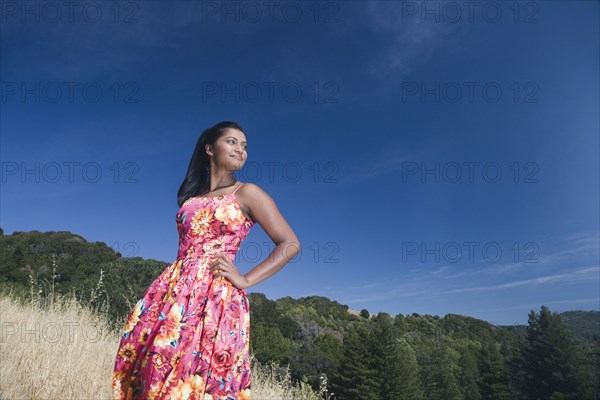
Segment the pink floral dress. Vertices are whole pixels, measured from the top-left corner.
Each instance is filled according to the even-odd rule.
[[[114,399],[124,400],[153,399],[176,400],[251,399],[251,375],[249,353],[250,310],[246,290],[236,288],[226,277],[214,277],[208,266],[217,252],[226,253],[233,261],[238,249],[254,223],[243,215],[234,194],[243,183],[230,194],[211,197],[192,197],[185,202],[175,215],[179,236],[178,258],[162,272],[145,292],[132,311],[123,329],[114,367],[112,386]]]

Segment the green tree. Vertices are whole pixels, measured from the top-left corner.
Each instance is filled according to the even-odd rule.
[[[479,386],[481,395],[487,400],[511,400],[511,394],[506,369],[504,366],[502,357],[498,347],[495,343],[483,343],[479,355],[479,366],[480,382]]]
[[[479,375],[479,371],[477,363],[477,356],[475,352],[472,348],[471,342],[463,340],[465,343],[460,345],[457,349],[460,354],[460,358],[458,362],[458,365],[460,369],[459,385],[462,395],[465,400],[481,400],[482,396],[480,393],[477,382]]]
[[[590,355],[590,362],[591,366],[590,368],[591,384],[592,388],[591,391],[595,399],[600,399],[600,333],[596,333],[594,336],[594,340],[591,346]]]
[[[342,359],[338,370],[332,378],[332,389],[337,400],[377,400],[379,397],[379,389],[373,371],[369,369],[370,361],[370,357],[369,350],[367,346],[368,336],[368,332],[366,327],[358,326],[355,328],[351,328],[344,337]]]
[[[527,345],[524,351],[526,385],[528,397],[533,400],[561,399],[565,400],[578,399],[579,384],[575,368],[574,347],[570,334],[563,324],[559,315],[551,313],[547,307],[543,305],[538,316],[532,309],[529,314],[527,332]]]
[[[399,339],[393,324],[393,319],[386,313],[380,313],[374,319],[369,341],[373,363],[371,368],[375,374],[375,378],[379,391],[379,398],[383,400],[413,400],[422,398],[422,393],[419,382],[418,367],[414,354],[406,342]]]
[[[250,339],[252,347],[252,351],[258,361],[263,364],[267,364],[271,362],[280,363],[286,362],[289,355],[293,350],[293,344],[292,340],[285,338],[276,326],[266,325],[259,323],[254,323],[251,327],[252,334],[250,335]]]
[[[416,358],[416,354],[412,347],[403,339],[399,339],[397,343],[400,351],[400,358],[403,362],[400,374],[400,379],[402,383],[402,388],[398,400],[421,400],[425,398],[423,390],[420,381],[420,368]]]
[[[426,355],[423,361],[425,365],[423,369],[423,376],[425,396],[428,400],[463,400],[459,385],[460,368],[458,362],[460,355],[457,351],[451,348],[440,340],[436,343],[435,348]]]
[[[338,362],[340,357],[341,344],[339,340],[331,334],[327,333],[319,333],[313,340],[313,346],[324,356],[331,360]]]

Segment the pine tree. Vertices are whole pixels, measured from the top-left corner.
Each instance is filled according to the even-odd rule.
[[[507,354],[506,363],[512,400],[529,400],[527,394],[527,384],[528,380],[526,376],[526,372],[524,350],[526,347],[526,338],[520,335],[515,335],[514,342],[511,346],[506,347]]]
[[[462,400],[458,380],[460,373],[460,368],[457,363],[461,355],[443,342],[441,338],[435,340],[434,347],[429,354],[424,356],[423,379],[425,387],[425,397],[429,400]]]
[[[438,351],[425,353],[421,356],[421,360],[424,390],[426,399],[431,400],[445,400],[445,394],[443,389],[442,380],[443,382],[441,363],[441,358],[439,352]]]
[[[443,343],[441,349],[442,384],[444,395],[444,399],[451,400],[463,400],[462,394],[460,392],[459,383],[459,379],[461,371],[458,362],[460,358],[460,354],[447,344]]]
[[[410,349],[402,345],[396,335],[391,317],[385,313],[381,313],[374,320],[374,325],[370,337],[370,346],[373,364],[371,368],[375,373],[375,377],[379,390],[379,400],[414,400],[422,398],[422,394],[418,381],[418,366],[414,354],[410,355]]]
[[[506,369],[504,365],[501,353],[495,343],[484,343],[480,351],[479,356],[480,392],[483,398],[487,400],[511,400],[511,393]]]
[[[479,370],[477,360],[477,356],[471,346],[463,344],[457,349],[460,353],[460,357],[459,364],[461,373],[460,374],[459,386],[464,399],[465,400],[482,400],[482,396],[479,390],[477,382],[479,375]],[[488,399],[487,397],[483,397],[484,399]]]
[[[529,314],[527,332],[527,345],[524,352],[528,397],[533,400],[561,399],[566,400],[576,400],[579,387],[579,383],[575,372],[573,346],[571,336],[562,322],[560,316],[556,314],[552,314],[546,306],[542,306],[539,316],[532,310]]]
[[[367,345],[368,343],[368,332],[366,327],[358,326],[344,335],[344,340],[342,357],[338,371],[332,378],[332,390],[335,394],[336,400],[378,400],[378,388],[375,380],[374,372],[370,369],[371,359]]]
[[[375,379],[378,389],[378,398],[382,400],[388,400],[396,395],[395,387],[396,383],[398,366],[394,359],[392,362],[389,352],[390,350],[390,345],[394,340],[394,335],[391,326],[383,314],[378,314],[373,321],[373,326],[370,333],[368,343],[371,355],[371,369],[375,374]]]
[[[280,364],[287,362],[287,356],[294,350],[293,341],[284,337],[276,326],[268,325],[264,325],[260,323],[255,323],[252,327],[254,335],[251,338],[252,351],[258,361],[264,364],[272,362]]]
[[[423,390],[421,386],[420,377],[420,368],[417,360],[415,351],[411,347],[404,339],[400,339],[398,342],[400,353],[400,357],[402,361],[401,381],[403,384],[401,394],[398,399],[401,400],[420,400],[425,399]]]
[[[591,352],[591,362],[592,366],[591,370],[593,390],[593,394],[595,399],[600,399],[600,334],[595,334]]]

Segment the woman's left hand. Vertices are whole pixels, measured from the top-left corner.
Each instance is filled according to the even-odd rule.
[[[226,254],[220,253],[215,254],[215,259],[209,263],[209,269],[214,272],[215,277],[221,276],[227,278],[233,285],[239,289],[245,289],[247,282],[246,277],[241,274],[231,260]]]

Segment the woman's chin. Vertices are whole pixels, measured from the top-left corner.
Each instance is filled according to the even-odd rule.
[[[232,164],[232,166],[234,170],[238,170],[242,168],[244,164],[244,161],[234,160]]]

